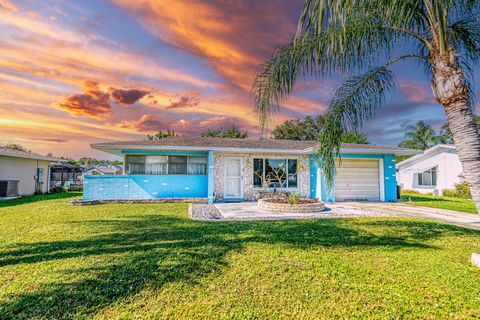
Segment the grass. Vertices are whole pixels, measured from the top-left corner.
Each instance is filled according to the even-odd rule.
[[[463,199],[459,198],[443,197],[430,195],[426,195],[413,192],[402,191],[401,196],[401,201],[408,202],[412,201],[411,204],[421,206],[443,209],[451,210],[470,213],[478,213],[474,203],[472,199]]]
[[[34,201],[16,200],[0,208],[0,319],[124,319],[143,318],[150,319],[235,318],[239,319],[326,318],[370,318],[374,319],[403,318],[473,318],[478,316],[480,308],[480,270],[469,264],[471,252],[480,251],[480,232],[418,219],[402,218],[380,218],[245,222],[200,222],[187,219],[187,204],[127,204],[72,207],[63,196],[45,196]]]

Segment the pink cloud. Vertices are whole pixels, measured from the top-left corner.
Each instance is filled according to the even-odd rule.
[[[400,83],[400,90],[402,95],[409,100],[416,103],[423,103],[427,104],[432,103],[436,103],[432,95],[431,89],[425,87],[424,85],[409,81],[405,81]]]
[[[171,103],[167,106],[165,107],[168,109],[187,108],[195,106],[199,104],[198,93],[191,95],[182,95],[178,101],[171,101]]]

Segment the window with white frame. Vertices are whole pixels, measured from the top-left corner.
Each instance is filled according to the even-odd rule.
[[[127,155],[125,158],[125,170],[126,174],[158,175],[207,175],[207,168],[208,160],[206,156],[188,156],[166,155]]]
[[[267,158],[254,158],[254,172],[253,179],[254,185],[259,187],[263,186],[262,180],[268,182],[268,188],[277,188],[281,185],[285,188],[296,188],[298,185],[297,166],[298,162],[297,159],[268,158]]]
[[[421,186],[436,186],[437,182],[437,167],[435,167],[418,174],[418,185]]]

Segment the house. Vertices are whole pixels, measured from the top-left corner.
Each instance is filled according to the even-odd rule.
[[[123,166],[119,165],[105,164],[90,164],[92,165],[87,165],[83,168],[82,173],[81,179],[79,180],[83,181],[83,177],[86,175],[119,175],[123,174]]]
[[[444,189],[453,189],[455,183],[459,183],[463,181],[463,171],[461,163],[457,154],[455,146],[451,145],[436,145],[420,154],[407,159],[397,164],[398,176],[399,185],[404,189],[413,190],[423,193],[432,193],[436,195],[442,195]]]
[[[281,182],[288,191],[298,193],[309,198],[318,198],[324,201],[366,200],[371,201],[396,201],[396,182],[395,155],[407,155],[418,154],[416,150],[395,147],[371,145],[343,144],[341,150],[341,161],[336,162],[337,171],[334,186],[329,190],[314,153],[316,141],[290,141],[284,140],[170,137],[162,140],[153,140],[101,143],[93,144],[92,148],[116,155],[124,158],[125,174],[120,176],[85,176],[83,198],[87,200],[102,199],[201,198],[209,202],[222,201],[256,200],[262,190],[262,177],[271,176],[274,168],[284,170],[285,174],[282,181],[271,180],[270,188],[278,188]]]
[[[82,174],[82,167],[69,163],[65,161],[61,161],[61,162],[54,164],[50,166],[50,188],[59,187],[64,187],[68,188],[72,185],[76,185]]]
[[[49,163],[58,161],[59,159],[48,156],[41,155],[31,152],[15,150],[4,148],[0,148],[0,198],[15,197],[21,195],[31,195],[37,192],[45,193],[49,191]]]

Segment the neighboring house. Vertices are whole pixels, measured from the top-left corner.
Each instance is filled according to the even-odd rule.
[[[455,183],[463,182],[463,171],[461,163],[457,154],[455,146],[451,145],[437,145],[425,151],[421,154],[415,156],[398,163],[397,166],[399,183],[402,189],[414,190],[423,193],[432,193],[436,195],[441,195],[445,189],[453,189]]]
[[[36,192],[40,192],[44,193],[49,191],[49,166],[51,162],[59,161],[59,159],[30,152],[14,150],[5,148],[0,148],[0,198],[8,197],[12,197],[20,195],[31,195]],[[8,189],[8,195],[6,194]]]
[[[324,201],[363,200],[374,201],[396,201],[396,184],[395,155],[405,155],[418,154],[416,150],[394,147],[370,145],[343,144],[341,149],[342,159],[337,165],[335,184],[329,192],[314,152],[317,142],[256,139],[171,137],[161,140],[150,140],[92,144],[92,148],[124,157],[125,175],[117,176],[85,176],[83,198],[87,200],[100,199],[198,198],[208,199],[209,203],[222,201],[256,200],[263,189],[260,176],[272,176],[272,168],[285,170],[284,183],[288,191],[298,193],[309,198],[318,198]],[[278,189],[279,181],[272,180],[270,187]]]
[[[50,188],[53,188],[59,186],[68,188],[72,185],[76,185],[78,181],[82,174],[82,167],[69,163],[65,161],[60,162],[50,166]]]
[[[123,173],[123,166],[119,165],[114,165],[108,164],[106,165],[88,165],[83,168],[82,173],[80,180],[82,183],[83,181],[84,176],[89,175],[122,175]]]

